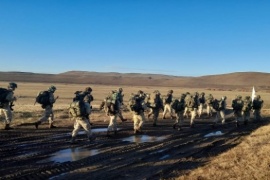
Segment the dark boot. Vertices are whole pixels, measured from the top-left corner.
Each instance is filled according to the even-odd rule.
[[[38,121],[34,123],[36,129],[38,129],[38,127],[41,123],[42,122]]]
[[[176,129],[177,124],[176,122],[173,126],[173,129]]]
[[[10,130],[14,128],[11,128],[9,124],[6,124],[4,129],[6,130]]]
[[[51,128],[55,128],[57,127],[52,124],[54,123],[50,123],[49,126],[50,130]]]

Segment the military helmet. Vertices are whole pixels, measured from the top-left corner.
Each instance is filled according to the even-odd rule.
[[[240,95],[238,95],[237,98],[241,99],[243,97]]]
[[[53,85],[51,85],[48,90],[52,92],[54,92],[56,89],[57,88]]]
[[[86,87],[85,90],[87,92],[92,92],[92,88],[90,87]]]
[[[124,90],[121,88],[119,88],[119,92],[122,92]]]
[[[173,90],[169,90],[168,93],[173,93]]]
[[[259,95],[255,96],[259,99],[262,97]]]
[[[13,89],[17,88],[17,84],[13,82],[10,82],[8,88],[12,88]]]
[[[139,89],[138,94],[143,94],[143,92],[144,91],[140,90]]]
[[[206,94],[203,92],[201,92],[201,95],[204,96]]]

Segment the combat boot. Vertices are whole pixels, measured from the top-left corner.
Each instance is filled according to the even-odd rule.
[[[55,128],[57,127],[52,124],[54,123],[50,123],[49,126],[50,129]]]
[[[42,122],[38,121],[34,123],[36,129],[38,129],[38,127],[41,123]]]
[[[173,129],[176,129],[177,124],[176,122],[173,126]]]
[[[74,144],[75,142],[75,138],[73,136],[70,141],[71,144]]]
[[[6,124],[4,129],[6,130],[10,130],[14,128],[11,128],[9,124]]]
[[[239,128],[240,126],[239,122],[237,120],[236,125],[236,127]]]

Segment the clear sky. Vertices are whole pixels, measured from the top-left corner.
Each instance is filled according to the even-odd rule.
[[[14,71],[44,73],[60,73],[73,70],[103,72],[138,73],[163,74],[181,76],[198,76],[250,71],[261,72],[270,72],[270,0],[264,0],[0,0],[0,71]]]

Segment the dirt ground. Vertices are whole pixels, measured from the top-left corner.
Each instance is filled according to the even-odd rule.
[[[0,179],[25,179],[29,180],[46,179],[127,179],[173,179],[191,170],[204,165],[220,153],[224,152],[240,143],[244,137],[248,135],[259,127],[269,123],[269,117],[265,118],[262,122],[256,123],[251,122],[247,125],[241,125],[238,129],[233,122],[232,112],[228,110],[227,114],[228,120],[226,126],[219,125],[214,130],[211,126],[212,118],[204,117],[196,120],[195,128],[189,128],[189,119],[185,119],[184,127],[180,132],[172,127],[174,120],[170,119],[161,119],[161,113],[157,128],[152,126],[152,120],[146,120],[143,133],[134,135],[133,130],[133,123],[130,119],[123,123],[118,119],[118,133],[110,137],[106,136],[106,129],[108,125],[108,121],[104,122],[103,118],[93,120],[92,130],[97,135],[97,139],[93,142],[88,142],[83,131],[79,133],[76,144],[70,144],[71,132],[73,129],[73,121],[68,119],[56,120],[56,129],[48,129],[48,124],[42,124],[37,131],[32,123],[23,123],[15,126],[13,130],[0,130]]]

